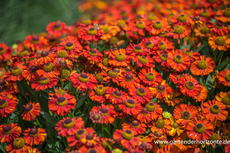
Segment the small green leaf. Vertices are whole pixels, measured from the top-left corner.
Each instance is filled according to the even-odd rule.
[[[85,101],[87,97],[87,95],[82,96],[79,100],[78,100],[76,105],[75,108],[76,109],[80,108]]]
[[[201,46],[194,50],[194,52],[198,52],[206,45],[201,45]]]
[[[215,69],[220,71],[220,70],[224,69],[225,66],[230,63],[230,59],[226,58],[222,63],[221,61],[221,64],[217,66],[216,67]]]
[[[45,121],[49,121],[48,122],[56,124],[58,121],[58,119],[52,116],[48,113],[42,110],[41,110],[40,114],[47,120]]]
[[[16,83],[19,91],[22,96],[28,101],[29,101],[25,91],[25,88],[23,84],[23,81],[18,81],[17,79]]]
[[[211,74],[209,74],[206,80],[206,82],[205,86],[208,91],[210,91],[213,87],[213,83]]]

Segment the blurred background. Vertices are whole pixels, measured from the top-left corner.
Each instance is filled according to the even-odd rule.
[[[37,34],[45,30],[47,24],[52,21],[62,21],[69,25],[73,24],[80,16],[77,6],[77,3],[81,0],[0,0],[0,24],[1,22],[0,29],[0,41],[10,46],[14,44],[19,40],[24,40],[28,34]]]

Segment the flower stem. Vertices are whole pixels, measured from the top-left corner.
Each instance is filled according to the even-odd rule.
[[[223,50],[221,53],[220,61],[219,59],[219,65],[220,65],[224,52]]]
[[[37,117],[35,120],[39,126],[40,127],[42,128],[42,126],[38,120]]]

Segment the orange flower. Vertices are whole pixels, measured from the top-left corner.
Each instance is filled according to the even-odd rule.
[[[174,50],[174,48],[175,48],[173,43],[167,39],[162,38],[158,38],[159,40],[157,45],[158,49],[158,50],[163,51],[167,53],[172,52],[170,51]]]
[[[55,37],[60,37],[65,33],[67,28],[65,23],[60,21],[56,21],[58,22],[50,22],[46,27],[46,31],[51,35]]]
[[[222,70],[219,74],[219,78],[218,76],[219,83],[223,84],[225,86],[230,86],[230,70],[226,69],[224,70]]]
[[[208,93],[207,89],[205,88],[206,87],[200,84],[201,88],[201,90],[199,94],[195,97],[197,103],[198,102],[202,102],[206,100]]]
[[[78,38],[82,40],[91,41],[97,42],[103,35],[104,33],[104,31],[100,29],[98,30],[97,31],[96,27],[90,25],[90,26],[83,28],[80,29],[78,33]]]
[[[178,123],[184,126],[185,125],[189,122],[194,119],[198,116],[198,111],[196,107],[192,105],[186,104],[181,104],[179,105],[178,105],[175,107],[173,115],[176,120],[177,118],[177,123]]]
[[[191,71],[193,75],[207,75],[213,71],[215,66],[215,64],[213,60],[209,57],[208,56],[205,60],[205,54],[204,56],[200,56],[200,58],[201,59],[197,60],[191,64],[190,71]]]
[[[3,143],[8,142],[8,143],[12,142],[12,141],[20,136],[22,132],[21,127],[17,126],[17,123],[10,123],[12,124],[0,125],[0,137],[1,143]]]
[[[184,54],[188,55],[191,63],[199,59],[200,59],[200,54],[198,52],[194,52],[188,49],[184,49],[183,52]]]
[[[51,54],[48,48],[47,48],[45,49],[44,49],[38,52],[40,54],[36,55],[38,56],[36,60],[35,61],[35,65],[38,66],[43,66],[43,65],[48,63],[53,62],[54,58],[54,54],[52,52]]]
[[[23,80],[23,73],[22,73],[26,67],[21,64],[19,65],[18,65],[15,67],[11,68],[10,72],[6,72],[4,77],[4,81],[5,80],[11,84],[16,84],[16,81],[20,81]]]
[[[170,130],[171,132],[172,127],[171,122],[169,119],[164,119],[160,116],[156,121],[151,121],[153,122],[149,124],[149,126],[151,129],[152,133],[159,132],[163,135],[167,134]]]
[[[172,116],[170,119],[171,121],[172,129],[173,130],[169,131],[169,135],[172,136],[176,136],[174,135],[180,136],[181,134],[181,132],[182,134],[184,130],[184,126],[179,124],[177,121],[178,120],[175,120]]]
[[[212,35],[214,36],[209,37],[208,42],[211,47],[213,50],[214,52],[217,48],[219,51],[227,51],[228,48],[230,48],[230,38],[229,38],[226,36],[218,36]]]
[[[125,74],[126,75],[122,74],[118,75],[119,83],[119,85],[126,89],[130,88],[131,87],[135,87],[138,83],[139,85],[140,80],[131,73],[129,73]]]
[[[206,9],[197,9],[195,12],[196,15],[199,16],[203,17],[204,22],[208,22],[209,21],[213,18],[215,18],[215,13],[212,8],[208,8]]]
[[[170,22],[174,25],[178,24],[181,25],[186,25],[192,27],[194,24],[193,20],[185,13],[181,14],[177,15],[179,16],[174,16],[170,18]]]
[[[40,78],[38,82],[35,82],[31,84],[31,88],[34,89],[36,90],[34,91],[37,91],[44,90],[48,88],[52,88],[53,86],[57,85],[58,81],[57,79],[50,79],[45,77],[41,77],[43,78]]]
[[[165,145],[164,147],[160,148],[160,152],[163,153],[176,152],[180,152],[181,151],[177,146],[173,145]]]
[[[89,46],[86,46],[85,49],[84,51],[83,49],[84,53],[83,51],[83,56],[87,58],[91,64],[95,64],[101,62],[103,58],[103,56],[96,48],[92,49],[94,48],[89,48]]]
[[[171,68],[179,72],[183,72],[185,70],[189,68],[190,64],[189,55],[188,57],[185,53],[184,55],[183,52],[179,50],[173,50],[172,52],[168,53],[167,64],[170,65]]]
[[[103,124],[104,122],[104,116],[102,112],[101,111],[91,110],[89,114],[89,117],[95,125],[95,123],[98,124]]]
[[[56,94],[49,98],[51,100],[48,102],[48,106],[51,112],[55,114],[57,114],[61,116],[67,115],[70,111],[70,110],[75,108],[76,102],[76,101],[75,97],[71,94],[66,93],[62,95]]]
[[[29,129],[31,128],[29,128],[25,130],[24,129],[23,135],[24,135],[23,139],[25,140],[25,143],[31,146],[41,144],[44,142],[47,136],[45,129],[38,128],[38,130],[35,126],[34,128]]]
[[[128,24],[130,31],[135,33],[135,32],[142,36],[145,36],[146,28],[146,22],[143,20],[138,20],[140,21],[135,20],[128,23]]]
[[[0,43],[0,60],[2,61],[6,61],[10,59],[11,58],[12,50],[12,49],[5,44],[4,43]]]
[[[96,85],[98,86],[94,87],[94,90],[89,90],[88,92],[89,98],[93,100],[94,101],[96,101],[100,103],[104,103],[106,102],[105,93],[108,88],[109,87],[105,87],[102,85]]]
[[[104,35],[100,38],[103,40],[107,40],[113,36],[115,36],[120,30],[120,28],[119,27],[114,25],[115,26],[109,25],[104,24],[106,25],[102,25],[98,26],[104,31]]]
[[[128,45],[126,49],[127,53],[127,55],[133,56],[142,55],[147,55],[149,52],[147,48],[145,48],[145,46],[141,44],[136,45],[132,43],[133,44]]]
[[[228,22],[230,22],[230,9],[228,8],[227,8],[224,10],[218,9],[216,15],[216,19],[225,23]]]
[[[19,137],[19,138],[14,139],[13,142],[9,143],[6,147],[6,151],[10,153],[23,153],[28,151],[29,148],[30,150],[31,146],[25,144],[25,140],[24,139]]]
[[[189,29],[186,27],[182,25],[174,25],[173,29],[171,29],[171,33],[168,34],[168,36],[170,36],[174,38],[175,39],[181,39],[190,35],[190,29]]]
[[[161,63],[162,68],[163,67],[167,67],[165,68],[169,67],[169,64],[167,62],[168,54],[166,53],[163,52],[165,51],[156,51],[154,57],[153,55],[154,60],[158,63]]]
[[[209,22],[208,25],[209,29],[210,27],[210,32],[213,33],[214,36],[225,36],[228,32],[228,27],[226,27],[222,22],[218,22],[212,23],[214,22]]]
[[[171,28],[171,27],[168,23],[167,19],[165,18],[161,20],[152,21],[148,22],[148,24],[146,28],[149,32],[151,35],[157,35],[164,31],[166,31],[166,32],[170,30]]]
[[[56,123],[55,128],[58,133],[58,135],[63,136],[61,137],[65,137],[69,135],[73,135],[80,129],[84,127],[84,122],[81,117],[80,117],[76,119],[76,117],[72,118],[67,117],[63,119]]]
[[[97,135],[92,133],[86,132],[88,133],[85,133],[81,135],[80,136],[80,140],[83,144],[84,145],[87,147],[91,147],[99,145],[100,142],[99,137],[95,136]]]
[[[131,115],[135,115],[139,114],[142,110],[142,107],[140,103],[139,103],[134,99],[132,99],[128,97],[126,97],[121,103],[120,101],[118,105],[119,109],[120,109],[124,112],[123,113]]]
[[[24,46],[33,51],[41,49],[46,46],[48,42],[47,39],[46,40],[43,36],[29,35],[25,38],[25,39],[23,43],[24,43]]]
[[[186,127],[186,132],[189,138],[192,138],[194,140],[208,140],[211,136],[214,130],[214,127],[212,123],[207,120],[203,119],[205,120],[194,120],[193,122],[189,122],[187,126]]]
[[[132,58],[135,63],[138,67],[145,68],[154,68],[155,67],[155,63],[151,57],[147,55],[148,56],[141,56],[135,57],[135,56]]]
[[[39,75],[37,74],[37,70],[39,70],[39,69],[36,65],[32,65],[29,67],[24,69],[24,71],[22,73],[23,78],[25,78],[25,80],[31,81],[35,81],[39,79]]]
[[[149,69],[141,69],[138,75],[139,79],[146,85],[154,87],[160,83],[162,82],[162,76],[152,68],[147,68]]]
[[[169,97],[165,99],[165,101],[170,107],[170,105],[173,106],[176,104],[178,104],[182,102],[182,98],[176,98],[182,94],[177,90],[175,88]]]
[[[225,106],[222,103],[215,100],[210,101],[210,100],[204,103],[203,104],[202,108],[203,116],[209,120],[213,122],[216,120],[222,121],[226,120],[227,116],[228,116],[228,112],[225,110]]]
[[[18,103],[18,101],[17,97],[16,97],[5,91],[6,92],[1,93],[0,98],[0,117],[6,117],[10,114],[12,114],[15,110]]]
[[[217,95],[215,96],[215,100],[220,101],[218,102],[223,102],[221,103],[225,105],[225,107],[230,108],[230,92],[222,92],[222,91]]]
[[[210,29],[206,24],[202,24],[204,25],[196,26],[196,27],[194,31],[195,31],[195,35],[201,38],[209,38],[211,35]]]
[[[106,153],[105,149],[101,146],[95,146],[92,148],[87,147],[83,146],[79,149],[80,153]],[[76,153],[75,151],[74,153]]]
[[[41,77],[45,77],[50,79],[55,78],[60,75],[60,69],[57,68],[57,66],[53,66],[55,65],[51,62],[49,63],[47,63],[43,65],[43,69],[40,69],[35,72]]]
[[[127,129],[132,131],[136,131],[137,133],[136,132],[137,136],[139,134],[144,134],[146,130],[146,128],[147,126],[143,123],[138,122],[140,121],[134,120],[129,123],[129,124],[125,122],[123,123],[122,124],[122,129],[126,130]]]
[[[172,89],[166,82],[166,80],[164,80],[155,87],[149,87],[149,88],[152,93],[153,94],[158,98],[160,99],[167,98],[171,95],[172,91]]]
[[[120,50],[116,50],[109,53],[109,56],[111,60],[108,60],[108,63],[113,66],[116,67],[126,67],[131,63],[131,59],[129,55],[126,55],[126,50],[124,49],[118,49]]]
[[[114,105],[118,103],[120,101],[122,101],[122,97],[128,96],[127,95],[127,94],[121,90],[120,92],[117,88],[110,87],[106,90],[105,95],[106,99],[111,103]]]
[[[31,100],[28,104],[22,106],[24,106],[24,111],[22,115],[21,115],[23,119],[24,120],[28,121],[32,121],[35,120],[36,117],[40,115],[40,110],[41,108],[40,103],[37,103],[33,102],[32,104]]]

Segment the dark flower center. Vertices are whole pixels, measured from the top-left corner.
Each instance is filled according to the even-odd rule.
[[[129,99],[126,101],[130,104],[135,104],[134,100],[130,99]]]
[[[127,79],[125,80],[132,81],[133,80],[133,76],[130,74],[126,74],[125,78]]]
[[[6,102],[5,99],[0,99],[0,105],[2,105]]]
[[[117,96],[121,96],[121,93],[117,90],[116,90],[112,93],[115,94]]]
[[[142,47],[140,46],[135,46],[134,48],[138,50],[142,49]]]
[[[80,129],[82,130],[78,130],[77,133],[78,134],[80,135],[84,133],[84,130]]]
[[[86,74],[80,74],[80,77],[84,78],[88,78],[88,75]]]
[[[191,116],[190,112],[186,111],[183,111],[181,115],[182,118],[186,120],[189,120]]]
[[[46,51],[42,51],[41,56],[44,57],[48,56],[49,53]]]
[[[155,133],[154,131],[154,135],[157,137],[161,137],[163,135],[161,133],[156,131]]]
[[[104,114],[108,113],[108,109],[104,107],[99,110]]]
[[[58,97],[57,100],[59,103],[63,102],[67,99],[64,97]]]
[[[86,137],[87,140],[91,140],[95,137],[91,134],[88,134]]]
[[[13,128],[10,126],[5,126],[7,127],[3,128],[3,133],[7,133],[11,131]]]
[[[32,128],[29,133],[33,135],[37,134],[38,133],[38,129],[36,128]]]
[[[93,49],[88,50],[92,53],[96,53],[96,51],[97,50]]]
[[[27,104],[24,109],[26,112],[30,112],[32,110],[33,106],[32,104]]]
[[[67,119],[63,122],[66,124],[68,124],[72,122],[72,119],[70,118],[68,119]]]
[[[138,92],[145,93],[145,89],[141,88],[137,89],[140,91]]]
[[[95,30],[96,29],[92,27],[88,29],[90,30],[91,31]]]
[[[73,46],[73,43],[72,42],[68,42],[67,41],[66,46],[69,47]]]
[[[139,122],[136,120],[135,120],[131,122],[131,126],[134,127],[135,127],[139,126]]]
[[[29,70],[31,73],[35,73],[39,68],[36,66],[31,66],[29,69]]]

